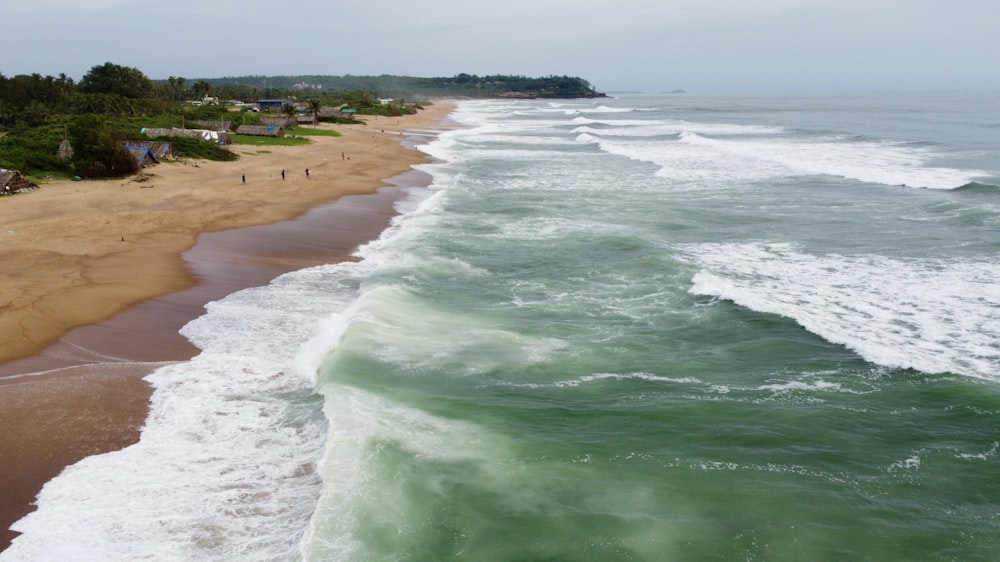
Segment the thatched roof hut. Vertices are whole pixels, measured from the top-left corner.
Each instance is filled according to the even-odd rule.
[[[0,195],[4,195],[22,192],[31,191],[38,188],[38,186],[23,176],[19,171],[0,168]]]
[[[240,125],[235,133],[242,135],[277,137],[284,137],[284,132],[283,128],[276,126],[250,125]]]
[[[177,152],[170,142],[158,141],[129,140],[122,143],[127,147],[138,147],[147,148],[157,160],[173,160],[177,158]]]
[[[232,128],[232,121],[222,121],[200,120],[193,121],[193,123],[202,128],[217,131],[230,131]]]
[[[281,115],[283,116],[262,116],[260,119],[261,124],[271,126],[286,128],[292,127],[297,124],[297,118],[294,116]]]

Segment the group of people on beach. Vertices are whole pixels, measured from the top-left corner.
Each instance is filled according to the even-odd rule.
[[[307,179],[311,179],[311,172],[309,168],[305,168],[305,175]],[[281,179],[284,180],[286,179],[286,172],[283,168],[281,171]],[[246,185],[246,176],[244,173],[242,176],[242,183]]]
[[[305,168],[305,175],[307,179],[311,179],[311,172],[309,168]],[[284,180],[286,179],[286,172],[283,168],[281,171],[281,179]],[[346,153],[342,151],[341,155],[343,160],[350,159],[346,155]],[[242,176],[242,183],[246,185],[246,176],[244,173]]]

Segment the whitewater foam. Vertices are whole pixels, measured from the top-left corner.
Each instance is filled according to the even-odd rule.
[[[888,367],[911,368],[930,373],[954,373],[995,381],[1000,370],[1000,321],[996,320],[1000,304],[1000,285],[994,281],[1000,273],[1000,264],[994,260],[948,259],[897,259],[880,256],[809,255],[788,244],[710,244],[685,246],[684,250],[701,269],[693,277],[690,293],[719,297],[754,310],[788,317],[831,342],[847,346],[871,362]]]

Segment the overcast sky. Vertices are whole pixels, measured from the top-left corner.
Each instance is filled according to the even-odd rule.
[[[181,76],[189,80],[229,76],[325,74],[443,76],[459,74],[573,75],[588,79],[599,91],[658,91],[678,89],[703,93],[841,92],[924,90],[1000,90],[1000,0],[477,0],[355,1],[305,0],[288,2],[241,0],[0,0],[4,31],[0,73],[10,77],[18,74],[67,75],[77,80],[93,67],[108,62],[137,68],[153,79]]]

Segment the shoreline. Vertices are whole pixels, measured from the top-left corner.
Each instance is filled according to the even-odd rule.
[[[164,186],[150,206],[169,214],[194,216],[197,231],[163,233],[154,229],[137,235],[140,241],[153,240],[145,253],[111,251],[100,265],[74,255],[83,283],[69,283],[58,296],[42,293],[36,319],[15,324],[26,327],[19,350],[36,347],[32,354],[11,358],[9,340],[0,341],[0,421],[6,429],[0,441],[0,552],[18,535],[8,527],[34,509],[33,502],[42,485],[70,465],[87,456],[123,448],[137,441],[146,417],[152,388],[142,379],[160,365],[191,358],[199,351],[177,332],[182,325],[203,313],[204,304],[244,288],[266,284],[282,273],[319,264],[350,260],[356,247],[378,237],[396,213],[393,205],[403,193],[392,186],[428,185],[429,178],[411,167],[431,160],[405,143],[416,132],[438,126],[454,108],[451,101],[440,101],[413,116],[381,118],[366,125],[334,126],[342,137],[313,137],[314,144],[245,155],[236,163],[163,164],[151,169],[157,187],[151,190],[128,186],[121,179],[97,183],[106,189],[70,210],[86,215],[96,200],[107,204],[106,191],[145,196]],[[240,184],[245,168],[272,174],[272,184],[295,191],[279,193],[282,202],[254,215],[243,210],[273,199],[276,187],[251,188],[253,173],[247,173],[247,185]],[[31,330],[37,323],[63,321],[61,335],[50,345],[38,345]],[[54,225],[53,238],[61,238],[59,221],[28,213],[15,231]],[[281,180],[280,171],[308,161],[320,162],[309,166],[313,177]],[[70,303],[82,299],[88,320],[79,323],[75,314],[59,314],[55,303]],[[205,200],[185,201],[185,196],[213,185],[222,186]],[[187,235],[192,243],[173,254],[171,244],[157,244],[157,238],[183,240]],[[23,247],[14,252],[0,250],[0,263],[9,264],[25,256]],[[104,271],[116,273],[128,282],[111,282],[95,291]],[[0,309],[0,328],[11,327],[11,305]],[[140,285],[150,295],[142,298],[121,289],[125,285]],[[64,260],[34,261],[44,279],[47,267]],[[0,223],[7,229],[10,209],[6,209],[0,200]],[[34,192],[13,196],[12,200],[48,191],[47,185]],[[30,268],[14,266],[7,270],[31,275]],[[97,226],[94,236],[107,236],[110,229]],[[162,166],[184,168],[159,175]],[[60,189],[87,187],[66,182]],[[212,213],[193,207],[216,207]],[[126,228],[127,221],[111,225]],[[200,185],[189,185],[196,177]]]

